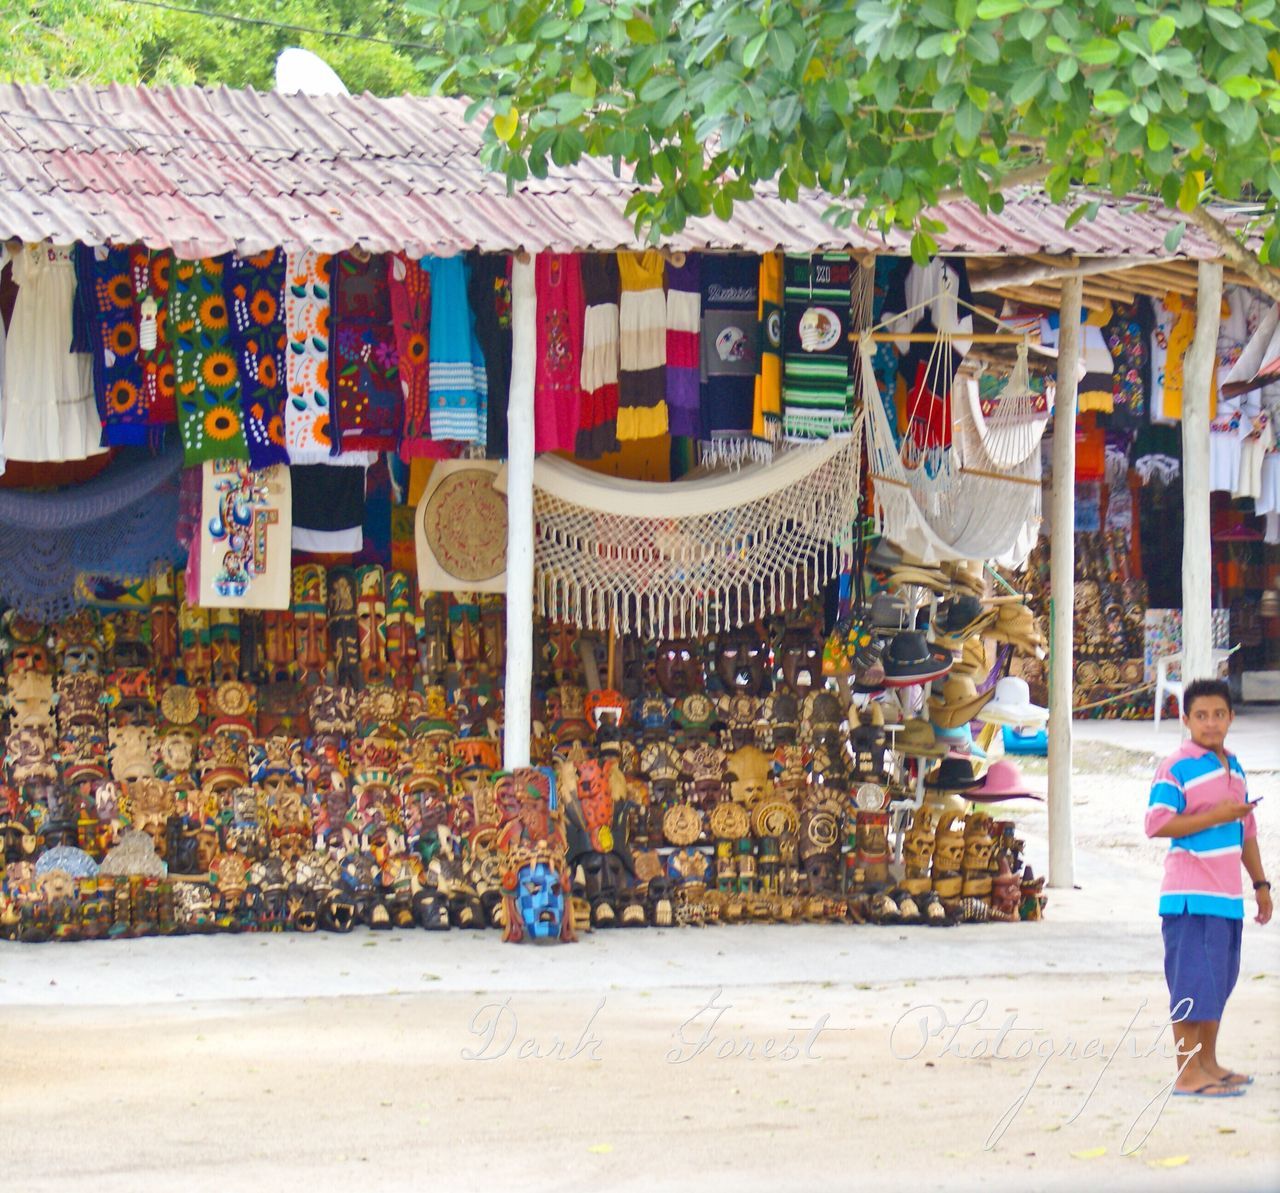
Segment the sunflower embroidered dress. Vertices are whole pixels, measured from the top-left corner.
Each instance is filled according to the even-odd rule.
[[[217,459],[249,459],[241,415],[241,381],[231,334],[228,304],[224,293],[225,257],[175,261],[169,301],[169,330],[173,339],[178,417],[186,467]]]

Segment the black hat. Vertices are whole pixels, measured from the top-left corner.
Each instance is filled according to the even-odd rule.
[[[978,785],[980,779],[974,775],[972,759],[951,754],[943,758],[937,767],[925,777],[924,783],[926,787],[938,790],[951,791],[967,790]]]
[[[911,630],[898,633],[890,646],[884,665],[886,687],[903,687],[936,679],[948,673],[953,663],[953,657],[950,652],[940,648],[931,648],[924,632]]]

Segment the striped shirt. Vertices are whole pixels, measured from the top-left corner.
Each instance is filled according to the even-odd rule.
[[[1241,857],[1243,842],[1256,837],[1255,817],[1252,811],[1242,820],[1215,825],[1187,836],[1171,838],[1159,903],[1159,915],[1195,914],[1213,915],[1243,920]],[[1242,803],[1247,801],[1246,775],[1235,755],[1228,753],[1228,769],[1224,769],[1216,754],[1189,741],[1160,764],[1153,780],[1145,823],[1146,836],[1152,836],[1175,815],[1202,813],[1228,798]]]

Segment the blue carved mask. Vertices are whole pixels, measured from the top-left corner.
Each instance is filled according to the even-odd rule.
[[[532,940],[554,940],[559,938],[565,912],[565,898],[559,874],[543,861],[522,868],[518,874],[517,905],[526,932]]]

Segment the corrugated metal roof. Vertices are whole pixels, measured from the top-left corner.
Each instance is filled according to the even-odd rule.
[[[190,257],[235,250],[250,254],[276,245],[335,251],[355,245],[371,250],[449,255],[469,248],[555,250],[640,247],[624,206],[636,187],[606,162],[589,159],[508,191],[506,179],[485,170],[480,161],[481,125],[464,120],[466,101],[441,97],[307,96],[225,89],[79,86],[61,89],[0,84],[0,234],[30,241],[139,242]],[[1000,216],[985,214],[968,202],[948,203],[936,213],[949,224],[939,243],[946,252],[992,255],[1044,253],[1148,257],[1167,257],[1162,243],[1174,217],[1160,211],[1134,212],[1131,205],[1104,201],[1096,218],[1063,231],[1065,212],[1034,191],[1011,193]],[[906,254],[909,236],[835,228],[823,217],[831,201],[817,192],[788,203],[765,185],[753,200],[736,206],[732,220],[694,219],[667,243],[674,249],[816,250],[844,248]],[[1215,246],[1190,229],[1177,250],[1185,257],[1217,257]]]

